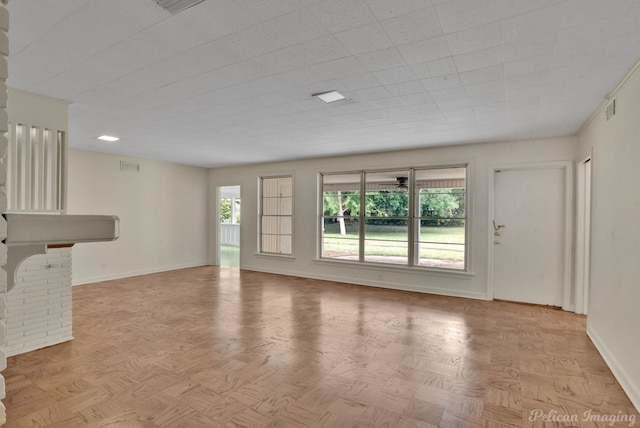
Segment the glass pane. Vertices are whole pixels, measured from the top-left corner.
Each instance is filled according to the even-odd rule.
[[[416,213],[417,217],[434,218],[465,218],[466,168],[467,167],[453,167],[451,168],[440,168],[416,170],[415,175]]]
[[[262,235],[271,235],[292,234],[292,222],[290,216],[262,216]]]
[[[465,244],[465,227],[464,220],[451,220],[450,223],[457,223],[456,225],[448,226],[428,225],[428,223],[434,222],[430,220],[419,220],[420,227],[416,228],[418,235],[416,240],[420,242],[448,243],[455,244]]]
[[[360,196],[360,191],[352,191],[348,190],[346,191],[325,191],[323,195],[323,216],[359,216]]]
[[[340,217],[336,218],[323,218],[323,238],[322,257],[349,260],[359,260],[359,223],[357,219],[349,218]]]
[[[391,171],[389,172],[373,172],[365,174],[366,186],[366,194],[365,198],[366,206],[365,215],[373,217],[404,217],[408,216],[408,208],[409,204],[407,188],[409,171]]]
[[[418,198],[418,216],[425,218],[442,218],[446,219],[453,218],[458,219],[465,218],[465,189],[455,188],[447,189],[421,189]]]
[[[365,215],[369,217],[404,217],[408,216],[409,198],[406,190],[368,190],[365,198],[366,208]]]
[[[419,257],[419,266],[446,268],[451,269],[464,270],[464,260],[465,248],[464,243],[460,244],[427,242],[420,242],[418,251]]]
[[[292,177],[277,177],[273,178],[262,178],[262,196],[267,198],[272,197],[292,197],[293,193],[292,192],[293,181]]]
[[[263,211],[263,215],[292,215],[292,199],[289,195],[288,197],[263,197],[263,202],[262,207]]]
[[[407,220],[399,219],[367,219],[365,226],[365,261],[383,263],[401,264],[406,265],[408,262],[408,224]]]
[[[231,207],[232,203],[231,199],[224,198],[226,199],[220,199],[220,223],[223,224],[229,224],[232,222],[231,213]]]
[[[263,234],[261,241],[261,250],[263,253],[286,254],[291,254],[292,250],[291,242],[291,235],[267,235]]]

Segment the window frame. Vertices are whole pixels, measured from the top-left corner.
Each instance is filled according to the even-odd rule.
[[[318,261],[332,263],[348,263],[367,266],[428,271],[433,271],[438,273],[465,275],[471,274],[471,262],[470,258],[472,217],[470,183],[470,171],[472,167],[470,162],[452,163],[411,167],[400,166],[392,168],[376,169],[322,171],[318,173],[318,225]],[[416,171],[446,169],[451,168],[465,168],[465,185],[464,189],[465,201],[465,209],[464,216],[459,219],[464,221],[464,265],[463,269],[433,266],[424,266],[419,264],[419,250],[420,240],[416,233],[417,222],[424,217],[418,214],[419,200],[419,193],[415,190],[416,178]],[[366,205],[366,174],[401,171],[402,170],[408,171],[408,214],[406,218],[407,222],[407,264],[402,264],[365,260],[365,241]],[[324,219],[328,216],[324,216],[324,177],[332,175],[345,175],[348,174],[360,174],[360,209],[357,218],[359,225],[359,244],[357,260],[344,260],[324,256]]]
[[[257,226],[258,230],[257,239],[257,254],[263,256],[282,257],[289,258],[293,257],[294,251],[294,210],[295,188],[294,173],[282,173],[284,174],[262,175],[258,176],[258,205]],[[290,237],[290,252],[268,252],[263,250],[263,228],[264,206],[264,180],[268,180],[271,179],[291,179],[291,205],[290,214],[286,215],[277,215],[280,217],[289,217],[291,226]],[[283,236],[286,234],[278,234],[278,236]]]

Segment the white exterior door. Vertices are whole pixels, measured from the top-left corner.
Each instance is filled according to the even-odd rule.
[[[494,212],[493,297],[497,299],[547,305],[562,306],[565,277],[565,261],[566,227],[565,223],[566,201],[565,168],[542,168],[540,169],[519,169],[495,171],[494,182]]]

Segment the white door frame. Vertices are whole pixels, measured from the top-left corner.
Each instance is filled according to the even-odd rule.
[[[590,235],[591,223],[590,219],[591,205],[591,183],[587,183],[585,178],[587,167],[587,161],[592,166],[591,154],[577,163],[576,202],[576,239],[575,272],[576,308],[576,313],[583,314],[588,314],[590,271]]]
[[[493,301],[494,291],[494,230],[492,223],[495,214],[494,210],[495,196],[495,171],[542,169],[563,169],[565,177],[565,238],[564,261],[563,290],[563,303],[562,308],[567,311],[574,311],[575,309],[571,302],[572,271],[573,265],[572,261],[574,197],[574,188],[573,161],[552,161],[550,162],[520,163],[515,163],[490,166],[488,172],[488,223],[487,228],[488,240],[487,298]]]

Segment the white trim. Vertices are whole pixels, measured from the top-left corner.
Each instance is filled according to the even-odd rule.
[[[583,314],[588,314],[589,282],[590,234],[590,219],[591,199],[589,194],[591,186],[585,181],[586,168],[587,162],[591,162],[591,154],[589,156],[578,162],[576,169],[576,235],[574,279],[575,299],[575,303],[576,313]]]
[[[614,356],[604,342],[589,324],[587,326],[587,334],[622,388],[625,392],[636,409],[636,410],[640,411],[640,386],[634,383],[631,376],[626,372],[622,366]]]
[[[459,297],[480,300],[487,300],[486,296],[482,293],[460,290],[456,290],[427,287],[420,287],[413,284],[406,284],[392,283],[384,281],[370,280],[359,278],[346,278],[342,275],[331,275],[317,274],[307,271],[301,272],[284,269],[246,266],[241,269],[252,271],[290,276],[313,279],[342,283],[388,289],[439,295],[454,297]],[[357,266],[363,267],[361,264]]]
[[[563,301],[562,308],[566,311],[573,311],[574,307],[571,301],[572,273],[573,220],[574,206],[573,202],[574,188],[573,161],[551,161],[549,162],[517,163],[494,165],[489,167],[488,172],[488,223],[494,219],[495,187],[495,171],[500,170],[554,169],[563,169],[565,174],[565,239],[563,285]],[[488,241],[487,253],[488,257],[487,276],[487,297],[492,301],[494,293],[494,228],[487,224]]]
[[[323,264],[331,266],[343,266],[353,268],[363,268],[367,270],[387,271],[391,270],[414,274],[423,274],[442,277],[466,279],[472,279],[475,275],[475,273],[462,270],[449,269],[445,268],[432,268],[420,266],[414,266],[400,265],[388,263],[370,262],[363,262],[326,258],[317,258],[312,261],[317,264]]]
[[[203,260],[204,261],[187,263],[169,266],[136,270],[122,273],[98,276],[78,279],[72,278],[72,286],[79,286],[93,283],[113,280],[126,278],[150,274],[197,267],[208,266],[207,261]]]

